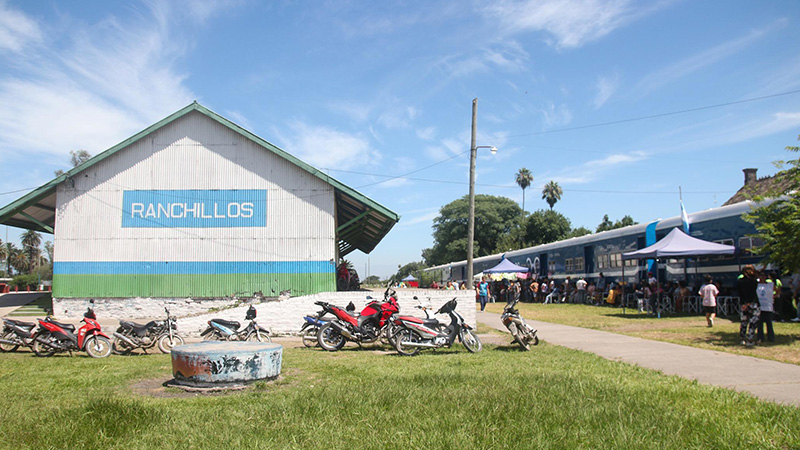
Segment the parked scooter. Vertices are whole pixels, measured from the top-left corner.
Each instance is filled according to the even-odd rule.
[[[33,340],[32,349],[37,356],[48,357],[57,352],[67,352],[71,353],[75,350],[85,350],[89,356],[96,358],[103,358],[111,355],[111,342],[108,336],[103,333],[100,325],[96,320],[96,316],[94,311],[90,306],[82,319],[83,324],[75,335],[75,325],[57,322],[49,315],[44,319],[38,319],[39,328]]]
[[[166,320],[151,321],[144,325],[128,321],[120,320],[118,329],[113,333],[114,339],[112,345],[112,351],[116,354],[129,354],[134,348],[140,348],[146,353],[148,349],[157,345],[159,349],[162,353],[169,353],[173,347],[184,344],[184,339],[176,333],[177,326],[177,322],[176,318],[170,315],[169,309],[165,308],[167,315]]]
[[[324,312],[334,315],[334,319],[320,327],[318,334],[318,343],[320,347],[328,351],[336,351],[341,349],[348,340],[359,344],[375,342],[381,337],[389,323],[389,317],[399,312],[395,291],[387,286],[383,301],[371,300],[362,310],[359,316],[353,315],[346,310],[326,302],[314,302],[322,307]]]
[[[409,356],[415,355],[423,348],[432,348],[451,347],[457,337],[469,352],[475,353],[482,349],[482,344],[479,338],[472,328],[456,310],[458,300],[454,298],[443,305],[435,314],[448,314],[451,320],[450,324],[442,329],[442,324],[436,318],[430,319],[424,319],[408,316],[398,316],[392,319],[399,328],[395,335],[395,347],[399,354]]]
[[[246,313],[245,319],[250,321],[246,327],[240,329],[241,325],[239,321],[232,321],[221,319],[213,319],[208,322],[208,328],[201,333],[204,340],[233,341],[244,341],[271,342],[270,333],[267,329],[257,324],[256,320],[257,312],[255,307],[251,305]]]
[[[0,351],[5,352],[12,352],[16,350],[21,346],[30,347],[32,343],[35,332],[36,323],[20,321],[11,319],[3,318],[4,326],[0,338]]]
[[[539,342],[537,334],[537,330],[529,326],[521,316],[515,306],[520,299],[511,299],[504,308],[504,312],[501,316],[501,321],[508,329],[514,338],[514,341],[518,343],[523,350],[529,351],[531,343],[538,346]]]
[[[304,345],[310,348],[318,345],[318,333],[321,326],[329,321],[321,318],[327,313],[323,310],[313,315],[307,315],[303,318],[305,322],[301,328],[300,333]]]

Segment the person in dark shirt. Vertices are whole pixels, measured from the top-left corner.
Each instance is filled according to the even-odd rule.
[[[755,268],[751,265],[747,265],[742,269],[742,273],[737,282],[737,289],[741,304],[741,315],[740,336],[742,345],[752,347],[755,343],[755,336],[759,321],[760,315],[760,308],[757,293],[758,282],[756,278],[756,273]]]

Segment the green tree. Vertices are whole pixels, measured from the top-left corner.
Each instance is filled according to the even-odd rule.
[[[612,223],[609,218],[607,214],[603,216],[603,221],[597,226],[596,232],[599,232],[611,230],[637,224],[630,215],[626,215],[621,219]]]
[[[533,175],[531,173],[528,169],[523,167],[517,172],[515,180],[517,184],[521,187],[523,196],[522,206],[522,210],[523,216],[525,213],[525,189],[529,187],[534,179]]]
[[[542,199],[545,199],[548,204],[552,210],[555,204],[560,200],[563,193],[562,189],[556,181],[550,180],[544,187],[542,191]]]
[[[54,249],[53,242],[51,241],[46,241],[44,244],[44,248],[47,255],[47,258],[49,262],[50,267],[51,271],[52,269],[54,258]]]
[[[572,229],[570,221],[563,214],[556,212],[552,210],[538,210],[534,212],[526,218],[525,227],[525,243],[532,246],[544,244],[557,241],[566,238]]]
[[[70,162],[73,168],[76,167],[91,158],[91,154],[84,150],[71,150],[70,153]],[[56,176],[59,176],[65,173],[63,170],[56,170],[55,173]]]
[[[469,212],[468,196],[464,196],[442,207],[439,215],[433,220],[433,247],[422,250],[422,258],[429,267],[453,261],[466,260],[468,218]],[[496,243],[501,236],[510,233],[519,226],[519,218],[521,214],[521,207],[511,199],[504,197],[485,195],[476,195],[475,200],[475,227],[474,258],[490,254],[496,247]]]
[[[602,222],[597,226],[596,231],[596,232],[600,232],[607,231],[613,229],[613,222],[608,218],[610,217],[606,214],[603,218]]]
[[[27,253],[15,247],[14,252],[10,257],[10,263],[14,270],[19,274],[27,273],[30,268],[30,262]]]
[[[41,241],[41,234],[33,230],[27,230],[22,236],[21,241],[28,260],[28,267],[31,271],[36,269],[39,265],[41,257],[41,251],[40,247]]]
[[[585,227],[581,226],[582,227],[575,228],[570,231],[566,237],[567,238],[579,237],[582,236],[592,234],[592,231]]]
[[[10,242],[6,242],[4,245],[4,252],[3,250],[4,257],[3,257],[6,263],[6,275],[11,277],[12,273],[12,268],[11,259],[17,250],[16,246]]]
[[[380,279],[377,275],[370,275],[362,281],[362,284],[367,285],[374,286],[383,284]]]
[[[785,272],[794,272],[800,270],[800,206],[800,158],[792,160],[775,162],[777,167],[783,169],[774,176],[775,180],[768,191],[758,195],[750,195],[752,200],[759,202],[769,198],[774,199],[773,203],[756,208],[751,212],[744,215],[745,220],[753,223],[758,233],[753,235],[763,240],[765,246],[754,249],[756,253],[764,256],[764,262],[777,265]],[[786,150],[796,153],[800,151],[800,147],[787,146]]]

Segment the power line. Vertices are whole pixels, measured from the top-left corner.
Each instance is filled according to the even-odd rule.
[[[585,129],[633,122],[688,113],[717,108],[767,99],[772,98],[800,93],[800,89],[786,92],[741,100],[681,110],[631,118],[614,121],[564,128],[522,134],[506,136],[512,138],[547,134]]]

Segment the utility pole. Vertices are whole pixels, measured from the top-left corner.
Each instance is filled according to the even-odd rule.
[[[478,99],[474,98],[472,105],[472,119],[471,134],[470,157],[469,199],[469,209],[467,239],[467,265],[466,282],[468,287],[472,288],[473,284],[473,249],[474,233],[475,211],[475,177],[477,144],[476,140],[477,118],[477,105]]]

